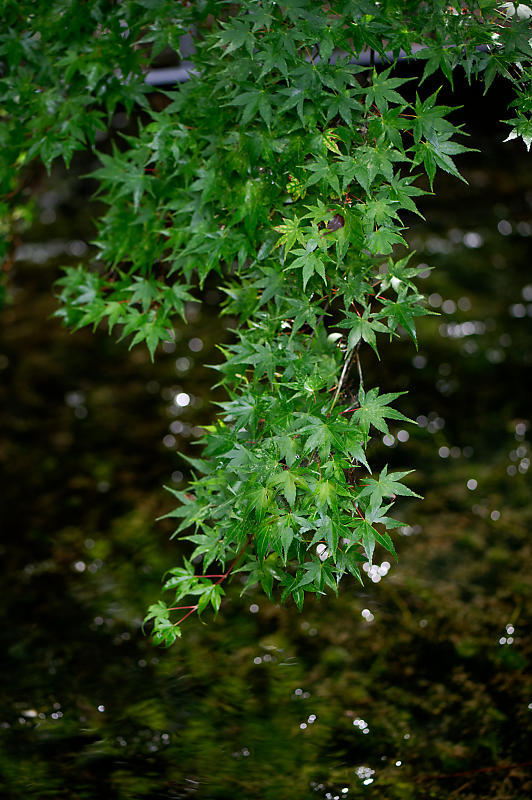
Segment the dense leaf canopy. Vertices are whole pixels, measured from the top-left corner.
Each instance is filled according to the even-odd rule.
[[[415,266],[404,239],[404,214],[417,213],[416,199],[432,187],[438,168],[460,178],[454,158],[467,150],[454,108],[438,103],[438,91],[424,91],[424,81],[436,72],[450,84],[457,69],[490,85],[498,75],[513,89],[509,137],[532,143],[530,7],[518,3],[398,0],[334,0],[321,4],[307,0],[249,0],[239,3],[162,0],[2,2],[0,171],[5,213],[3,254],[9,262],[23,210],[24,167],[37,157],[48,167],[60,156],[68,163],[77,148],[97,147],[98,135],[119,107],[140,112],[137,134],[98,154],[101,166],[93,173],[107,209],[98,222],[94,263],[66,268],[59,285],[59,316],[72,327],[105,323],[135,344],[145,342],[153,358],[159,343],[172,337],[174,321],[214,276],[226,295],[222,311],[234,320],[234,336],[216,369],[227,396],[216,422],[204,431],[202,456],[192,462],[196,477],[185,491],[172,490],[180,504],[170,515],[179,521],[176,533],[194,545],[188,560],[169,572],[164,586],[173,602],[158,601],[149,610],[157,642],[169,644],[179,635],[181,620],[208,607],[219,609],[229,574],[243,573],[246,587],[260,583],[266,593],[303,604],[305,592],[335,591],[346,572],[361,581],[360,565],[372,557],[376,544],[395,554],[390,531],[399,524],[388,514],[397,496],[414,494],[403,482],[408,472],[372,472],[367,452],[372,436],[388,431],[388,420],[406,420],[394,404],[399,396],[365,386],[360,355],[366,345],[378,353],[380,338],[407,334],[416,342],[416,318],[428,313],[414,281],[424,267]],[[191,78],[154,103],[144,74],[159,53],[177,51],[193,36]],[[401,59],[420,62],[418,87],[398,69]]]

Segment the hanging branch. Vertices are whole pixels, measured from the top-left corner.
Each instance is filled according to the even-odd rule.
[[[348,574],[360,578],[360,552],[371,562],[375,545],[395,554],[392,537],[395,522],[387,511],[398,495],[415,495],[401,480],[407,473],[373,472],[365,482],[347,482],[345,464],[368,469],[367,452],[373,437],[388,431],[388,420],[407,420],[393,405],[400,395],[365,387],[359,351],[367,345],[377,353],[382,338],[402,327],[416,343],[416,320],[427,311],[415,282],[423,268],[412,264],[401,216],[417,212],[416,202],[425,192],[415,182],[424,172],[432,191],[437,169],[460,177],[454,158],[467,151],[452,108],[438,104],[438,92],[409,101],[394,58],[384,67],[383,53],[411,52],[421,44],[426,76],[435,73],[445,82],[463,63],[463,47],[474,41],[485,49],[467,67],[489,87],[496,76],[508,80],[515,94],[509,137],[532,144],[532,59],[527,45],[514,45],[523,38],[522,4],[483,8],[481,16],[463,5],[461,15],[447,2],[413,4],[389,0],[375,16],[358,13],[356,3],[335,7],[306,0],[294,4],[241,2],[228,9],[223,3],[176,3],[173,19],[160,18],[158,3],[109,3],[106,25],[94,40],[93,26],[79,27],[77,4],[61,2],[61,26],[57,26],[57,4],[7,3],[3,23],[10,36],[1,43],[3,105],[0,180],[6,203],[22,196],[18,182],[26,164],[38,157],[49,168],[59,156],[68,164],[75,151],[94,143],[101,166],[92,173],[105,210],[97,224],[98,262],[68,265],[57,285],[60,318],[73,328],[103,323],[134,344],[145,343],[152,358],[208,282],[215,281],[225,297],[223,312],[232,318],[233,339],[221,348],[217,385],[227,394],[212,425],[204,428],[202,458],[192,459],[194,477],[184,492],[171,489],[178,505],[172,512],[185,556],[162,587],[174,599],[153,604],[148,611],[157,643],[172,644],[184,620],[210,605],[216,613],[234,563],[223,573],[209,573],[212,563],[227,564],[238,549],[239,572],[247,575],[245,590],[256,586],[302,607],[306,593],[322,594]],[[193,30],[198,42],[186,80],[162,103],[145,101],[151,45],[176,40]],[[100,150],[98,135],[119,104],[130,113],[135,105],[143,112],[142,126],[111,152]],[[342,403],[354,360],[359,374],[358,402]],[[323,559],[309,543],[323,540],[326,518],[328,548]],[[348,537],[349,544],[338,559],[333,543]],[[347,342],[339,376],[339,341]],[[13,51],[13,42],[25,40],[32,46]],[[343,56],[348,46],[354,53],[353,61]],[[451,36],[455,47],[440,47]],[[9,242],[0,252],[9,260]],[[176,624],[170,615],[186,612]],[[18,206],[9,219],[21,217]]]

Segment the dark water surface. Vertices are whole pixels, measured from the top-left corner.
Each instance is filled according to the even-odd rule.
[[[128,351],[101,332],[69,334],[50,316],[56,308],[49,289],[61,263],[72,263],[87,250],[91,209],[76,182],[58,169],[52,181],[35,178],[42,216],[19,251],[12,304],[2,313],[0,351],[2,418],[0,452],[3,480],[0,723],[0,790],[6,798],[312,798],[441,798],[523,800],[532,796],[532,687],[530,678],[531,516],[528,376],[532,359],[531,320],[532,169],[524,148],[497,144],[505,128],[474,119],[483,152],[461,163],[471,186],[442,178],[423,208],[429,222],[415,221],[410,235],[418,262],[436,268],[422,286],[439,315],[421,320],[419,353],[406,341],[383,353],[381,366],[366,353],[366,383],[389,391],[410,389],[399,407],[420,425],[392,428],[393,436],[373,445],[373,461],[416,470],[409,485],[426,496],[424,502],[400,503],[399,564],[382,553],[364,591],[345,580],[339,597],[307,602],[302,613],[273,605],[257,593],[241,598],[235,584],[218,618],[205,626],[190,619],[181,642],[169,651],[155,649],[139,630],[147,605],[157,599],[162,573],[179,560],[180,545],[169,541],[170,525],[153,521],[172,506],[162,483],[182,486],[187,469],[178,452],[193,453],[194,426],[208,422],[211,373],[200,365],[214,362],[223,332],[216,315],[217,292],[208,292],[203,307],[189,307],[190,327],[180,329],[153,366],[142,350]]]

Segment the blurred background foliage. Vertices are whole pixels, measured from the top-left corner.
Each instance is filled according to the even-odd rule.
[[[442,175],[422,206],[428,222],[412,219],[410,237],[418,263],[428,264],[422,288],[438,315],[420,320],[418,354],[407,340],[382,355],[382,366],[366,351],[363,364],[370,383],[390,392],[408,389],[400,410],[419,421],[418,428],[399,426],[373,449],[373,463],[388,461],[394,468],[417,465],[411,486],[426,496],[424,502],[402,502],[398,564],[385,562],[368,577],[365,589],[344,580],[339,600],[307,601],[303,613],[270,604],[261,594],[241,596],[235,580],[220,617],[205,627],[196,620],[187,621],[186,639],[169,651],[155,649],[139,628],[147,606],[158,595],[161,576],[178,556],[169,521],[153,521],[173,505],[162,483],[183,487],[188,473],[180,453],[194,455],[195,427],[210,420],[213,373],[201,365],[218,360],[216,345],[230,337],[231,320],[219,321],[217,286],[206,286],[203,303],[187,307],[188,326],[180,326],[153,366],[144,350],[129,351],[102,332],[67,333],[52,316],[56,306],[49,289],[62,266],[90,253],[91,219],[98,211],[90,181],[79,178],[93,167],[89,155],[75,157],[72,171],[32,172],[26,185],[37,212],[33,225],[20,236],[2,325],[0,347],[2,420],[0,460],[3,470],[0,725],[0,790],[6,798],[312,798],[484,798],[522,800],[532,795],[529,741],[532,716],[530,613],[531,588],[528,373],[531,361],[532,280],[529,270],[532,230],[532,176],[525,148],[501,143],[504,128],[490,117],[504,106],[495,86],[486,100],[466,87],[452,101],[466,104],[468,127],[481,151],[460,161],[469,187]],[[119,111],[115,128],[136,124]]]

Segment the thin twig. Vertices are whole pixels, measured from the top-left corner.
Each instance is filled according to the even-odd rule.
[[[350,349],[344,363],[342,371],[333,400],[329,413],[331,413],[335,405],[338,398],[345,378],[349,367],[351,363],[351,359],[353,352],[355,348]]]
[[[213,575],[193,576],[194,577],[202,578],[207,577],[218,577],[218,581],[211,585],[216,586],[223,582],[228,577],[250,543],[252,539],[249,539],[241,549],[230,566],[224,574]],[[198,604],[194,605],[187,605],[169,608],[168,611],[191,609],[174,624],[174,626],[178,626],[198,609]]]
[[[362,371],[359,352],[358,349],[360,342],[357,344],[356,351],[356,356],[357,368],[359,376],[360,385],[359,386],[359,391],[365,392],[364,391],[364,384]]]
[[[353,361],[356,360],[360,384],[359,389],[360,390],[364,391],[364,384],[362,371],[359,354],[359,350],[362,340],[359,340],[355,346],[350,350],[344,364],[342,372],[329,413],[331,413],[336,403],[343,384],[347,376],[349,371],[348,367],[352,365]],[[355,354],[353,360],[351,357],[353,353]]]
[[[234,560],[229,568],[226,572],[214,585],[217,585],[227,578],[243,554],[249,545],[252,539],[248,539],[246,543],[241,549]]]
[[[190,608],[192,609],[180,619],[176,622],[174,624],[175,627],[179,626],[181,623],[197,610],[198,606],[197,605]]]

